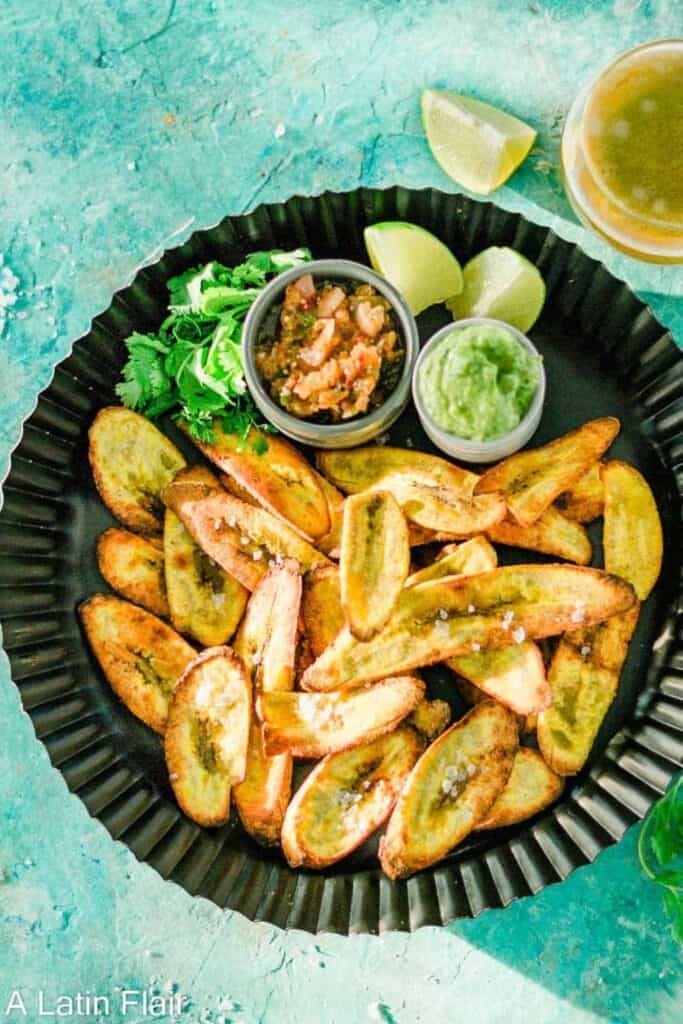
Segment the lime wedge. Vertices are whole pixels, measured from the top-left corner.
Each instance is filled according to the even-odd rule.
[[[430,232],[416,225],[405,222],[396,221],[379,223],[366,228],[364,232],[365,245],[373,268],[389,280],[402,294],[415,315],[432,305],[442,302],[462,291],[462,271],[459,263],[448,248]]]
[[[490,247],[468,261],[463,270],[464,287],[461,293],[449,299],[446,304],[456,320],[476,316],[485,316],[502,320],[523,332],[528,331],[538,318],[544,304],[546,291],[543,279],[537,268],[523,256],[514,250],[506,247]]]
[[[442,90],[428,89],[422,92],[421,102],[423,122],[431,152],[445,172],[457,183],[473,192],[486,195],[504,183],[526,157],[536,137],[536,132],[522,121],[488,104],[470,97]]]

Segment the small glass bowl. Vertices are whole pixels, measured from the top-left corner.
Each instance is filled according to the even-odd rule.
[[[538,351],[531,341],[517,329],[500,320],[483,317],[475,317],[455,321],[436,332],[424,345],[414,367],[412,389],[413,399],[423,428],[434,444],[454,458],[469,463],[491,463],[502,459],[521,449],[530,439],[538,427],[543,410],[546,388],[546,377],[544,365],[540,362],[540,374],[537,388],[526,415],[513,430],[499,438],[488,441],[477,441],[462,438],[440,427],[427,412],[420,394],[418,380],[421,365],[426,356],[441,340],[460,328],[471,326],[486,325],[506,330],[533,355],[538,356]]]
[[[410,389],[413,367],[419,351],[419,337],[415,320],[402,296],[388,281],[363,264],[341,259],[327,259],[314,261],[284,271],[267,284],[248,311],[242,331],[243,359],[247,383],[255,403],[265,418],[282,433],[300,443],[323,449],[344,449],[367,443],[387,431],[404,410],[410,398]],[[370,413],[345,422],[327,425],[312,422],[288,413],[270,397],[255,363],[255,349],[263,323],[273,306],[281,302],[286,286],[309,272],[317,280],[345,280],[370,284],[390,302],[405,349],[404,365],[397,385],[381,406]]]

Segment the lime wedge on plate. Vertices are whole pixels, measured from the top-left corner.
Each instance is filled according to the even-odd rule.
[[[463,270],[464,287],[460,293],[449,299],[446,304],[456,320],[476,316],[490,317],[502,320],[524,333],[535,323],[543,307],[546,291],[544,281],[536,266],[515,250],[505,247],[490,247],[468,261]]]
[[[422,92],[421,102],[423,122],[431,152],[445,172],[457,183],[475,193],[487,195],[505,182],[526,157],[536,137],[536,132],[522,121],[488,104],[470,97],[442,90],[428,89]]]
[[[462,271],[459,263],[448,248],[430,232],[416,225],[401,221],[391,222],[387,221],[367,227],[364,232],[365,245],[373,268],[385,277],[400,291],[415,315],[430,306],[444,301],[460,292],[462,288]]]

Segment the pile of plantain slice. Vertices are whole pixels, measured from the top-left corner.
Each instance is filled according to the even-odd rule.
[[[121,525],[104,531],[96,550],[101,575],[119,596],[96,594],[80,605],[80,616],[90,644],[112,688],[133,714],[162,735],[172,789],[183,811],[203,827],[225,823],[233,802],[245,829],[261,844],[280,844],[289,865],[321,869],[344,858],[382,825],[379,860],[389,878],[406,877],[442,858],[473,831],[516,824],[551,804],[561,793],[565,777],[581,771],[615,692],[640,609],[658,578],[663,553],[661,524],[652,492],[636,468],[603,458],[620,428],[615,418],[595,419],[550,444],[511,456],[480,476],[432,454],[380,445],[318,454],[317,469],[294,446],[275,434],[232,435],[213,423],[214,441],[194,443],[214,467],[187,466],[181,453],[151,422],[122,407],[101,409],[91,426],[89,456],[98,493]],[[470,711],[453,725],[448,703],[430,699],[420,668],[443,662]],[[524,548],[550,556],[552,563],[498,566],[496,544]],[[603,516],[604,570],[589,567],[593,550],[583,524]],[[294,758],[317,762],[292,795]]]

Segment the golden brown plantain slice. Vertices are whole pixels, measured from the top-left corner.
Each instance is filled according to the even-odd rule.
[[[125,598],[162,617],[169,618],[169,610],[164,577],[164,554],[158,543],[121,528],[111,528],[101,533],[97,543],[97,560],[100,573],[109,585]]]
[[[447,728],[451,720],[451,710],[449,704],[443,700],[430,700],[425,698],[420,702],[408,718],[407,723],[415,728],[426,740],[431,742]]]
[[[619,676],[638,617],[639,604],[632,609],[601,624],[567,633],[557,648],[549,672],[549,681],[553,695],[553,706],[539,717],[537,733],[540,748],[548,763],[562,775],[575,774],[583,768],[603,719],[618,689]],[[661,524],[652,492],[643,478],[635,469],[620,462],[609,462],[601,468],[604,487],[604,557],[606,567],[630,581],[641,600],[648,596],[659,574],[663,552]]]
[[[454,679],[455,686],[462,699],[470,707],[487,700],[491,699],[485,692],[465,678],[456,675]],[[520,735],[527,735],[535,732],[537,721],[537,716],[535,712],[526,716],[522,715],[516,715],[518,728]]]
[[[522,526],[531,526],[558,496],[576,483],[605,452],[618,432],[620,425],[616,418],[605,417],[590,421],[581,427],[542,447],[514,454],[484,473],[475,488],[475,493],[503,492],[512,517]]]
[[[164,508],[160,496],[162,490],[185,464],[184,458],[175,446],[147,419],[131,410],[121,407],[107,407],[99,411],[89,430],[89,458],[95,482],[101,498],[116,518],[133,531],[147,535],[161,534]]]
[[[560,775],[571,775],[579,772],[587,759],[600,726],[617,692],[620,672],[628,651],[628,645],[638,620],[639,606],[637,602],[630,610],[592,627],[587,627],[565,635],[558,646],[550,666],[548,677],[553,704],[538,715],[537,736],[540,750],[549,766]]]
[[[244,780],[233,788],[233,797],[244,828],[259,843],[270,846],[278,844],[284,818],[291,792],[293,761],[289,753],[270,757],[265,753],[260,723],[254,716],[250,727],[247,757],[247,770]]]
[[[443,578],[447,576],[464,574],[471,575],[493,569],[497,567],[497,556],[491,544],[482,536],[475,536],[471,540],[458,544],[450,544],[444,547],[432,564],[411,574],[406,581],[406,587],[410,587],[423,583]]]
[[[176,514],[167,508],[164,531],[164,539],[166,562],[166,583],[173,624],[180,632],[190,635],[203,645],[213,646],[225,643],[231,638],[240,621],[250,592],[235,578],[224,570],[201,550]]]
[[[316,473],[315,476],[327,502],[330,521],[330,530],[316,542],[318,548],[329,557],[338,560],[340,552],[343,517],[344,496],[323,476]]]
[[[410,563],[410,552],[406,520],[394,497],[387,492],[377,491],[354,495],[345,499],[340,562],[340,582],[341,604],[352,635],[367,641],[380,630],[388,620],[408,574]]]
[[[288,751],[296,758],[320,758],[332,753],[367,743],[392,730],[415,709],[424,696],[425,684],[415,677],[406,676],[385,679],[370,687],[327,694],[309,693],[264,693],[258,698],[257,711],[262,722],[265,751],[271,755]]]
[[[511,774],[503,790],[490,809],[484,820],[477,826],[480,830],[504,827],[523,821],[538,813],[556,800],[562,792],[565,780],[550,769],[539,752],[530,748],[519,748],[515,755]]]
[[[79,611],[89,643],[111,687],[132,713],[157,732],[164,733],[169,705],[174,688],[186,667],[196,656],[196,651],[169,626],[150,613],[128,602],[112,596],[97,594],[81,604]]]
[[[297,637],[302,585],[298,564],[292,560],[285,560],[269,569],[251,596],[234,644],[236,653],[246,665],[252,683],[257,691],[291,690],[293,686]]]
[[[175,691],[169,712],[164,742],[166,761],[173,790],[179,805],[190,818],[202,826],[221,825],[229,816],[231,788],[243,778],[245,773],[251,699],[249,681],[243,664],[229,647],[215,647],[204,650],[187,668]]]
[[[604,503],[604,491],[601,475],[601,463],[597,462],[570,488],[559,496],[555,504],[566,517],[581,523],[589,523],[600,517],[603,513]]]
[[[319,762],[297,791],[287,810],[282,831],[282,850],[291,867],[324,868],[342,859],[364,842],[388,817],[405,781],[424,748],[424,743],[416,731],[408,727],[401,727],[371,742],[352,749],[329,755]]]
[[[444,532],[437,532],[409,523],[409,541],[411,548],[418,547],[435,543],[448,543],[460,539]]]
[[[518,547],[543,553],[582,565],[588,565],[592,557],[592,547],[585,529],[577,522],[570,519],[553,506],[549,506],[531,526],[521,526],[509,517],[488,530],[488,536],[495,543]]]
[[[472,683],[490,697],[502,703],[520,715],[525,716],[549,706],[551,702],[551,695],[540,650],[532,641],[525,641],[519,644],[513,644],[449,659],[445,662],[451,670]],[[510,621],[509,628],[514,634],[514,621]]]
[[[294,680],[301,594],[301,577],[297,563],[286,561],[270,569],[252,595],[235,642],[236,653],[242,658],[256,694],[291,690]],[[235,803],[244,827],[257,841],[269,845],[278,841],[291,790],[292,758],[288,752],[275,756],[267,756],[260,727],[254,718],[251,725],[245,779],[234,790]]]
[[[331,565],[317,566],[308,572],[304,579],[302,601],[302,614],[305,632],[310,644],[313,656],[318,657],[342,629],[345,623],[345,617],[341,602],[341,593],[338,567]]]
[[[486,816],[508,781],[519,744],[515,716],[508,710],[490,700],[478,705],[431,744],[413,769],[397,802],[380,844],[379,857],[382,868],[391,879],[409,876],[441,859],[465,838]]]
[[[505,499],[499,494],[488,494],[477,496],[459,492],[449,486],[433,483],[428,477],[415,473],[395,472],[381,479],[371,490],[376,491],[388,491],[395,497],[405,516],[411,524],[439,533],[444,532],[450,537],[466,538],[486,531],[503,518],[506,512]]]
[[[269,562],[289,558],[298,561],[304,571],[316,565],[329,564],[328,559],[314,548],[283,521],[260,508],[249,505],[222,491],[218,491],[206,485],[181,481],[170,484],[163,492],[163,500],[179,517],[196,542],[203,551],[249,590],[253,590],[268,570]]]
[[[637,470],[622,462],[610,461],[602,469],[605,499],[603,543],[605,567],[608,571],[624,578],[632,584],[639,599],[643,601],[648,597],[659,576],[663,555],[663,538],[661,522],[654,497],[648,484]]]
[[[252,427],[246,439],[238,433],[226,433],[215,419],[213,425],[215,440],[209,443],[190,438],[203,454],[256,500],[263,508],[289,522],[299,531],[310,538],[322,537],[330,530],[330,521],[327,502],[317,480],[317,476],[298,450],[280,435],[264,434]]]
[[[166,585],[173,624],[179,631],[194,637],[201,645],[212,646],[226,643],[235,632],[245,608],[249,592],[240,583],[205,554],[173,511],[167,508],[164,525],[164,545],[166,572]],[[212,487],[220,493],[221,489],[214,475],[206,467],[194,466],[180,471],[173,483],[197,483]]]
[[[477,475],[461,468],[444,459],[411,449],[376,445],[370,445],[354,449],[318,452],[317,464],[320,471],[331,483],[347,494],[359,493],[375,486],[387,475],[398,471],[409,473],[413,471],[437,485],[447,486],[464,495],[471,495],[478,479]]]
[[[536,639],[561,633],[577,624],[579,612],[585,626],[630,609],[635,599],[632,587],[624,581],[596,569],[564,565],[513,565],[472,576],[450,577],[403,590],[394,613],[385,627],[368,642],[358,641],[345,627],[302,676],[303,689],[327,691],[403,673],[409,670],[488,647],[501,647],[516,639]],[[514,613],[514,638],[510,623],[510,613]]]

